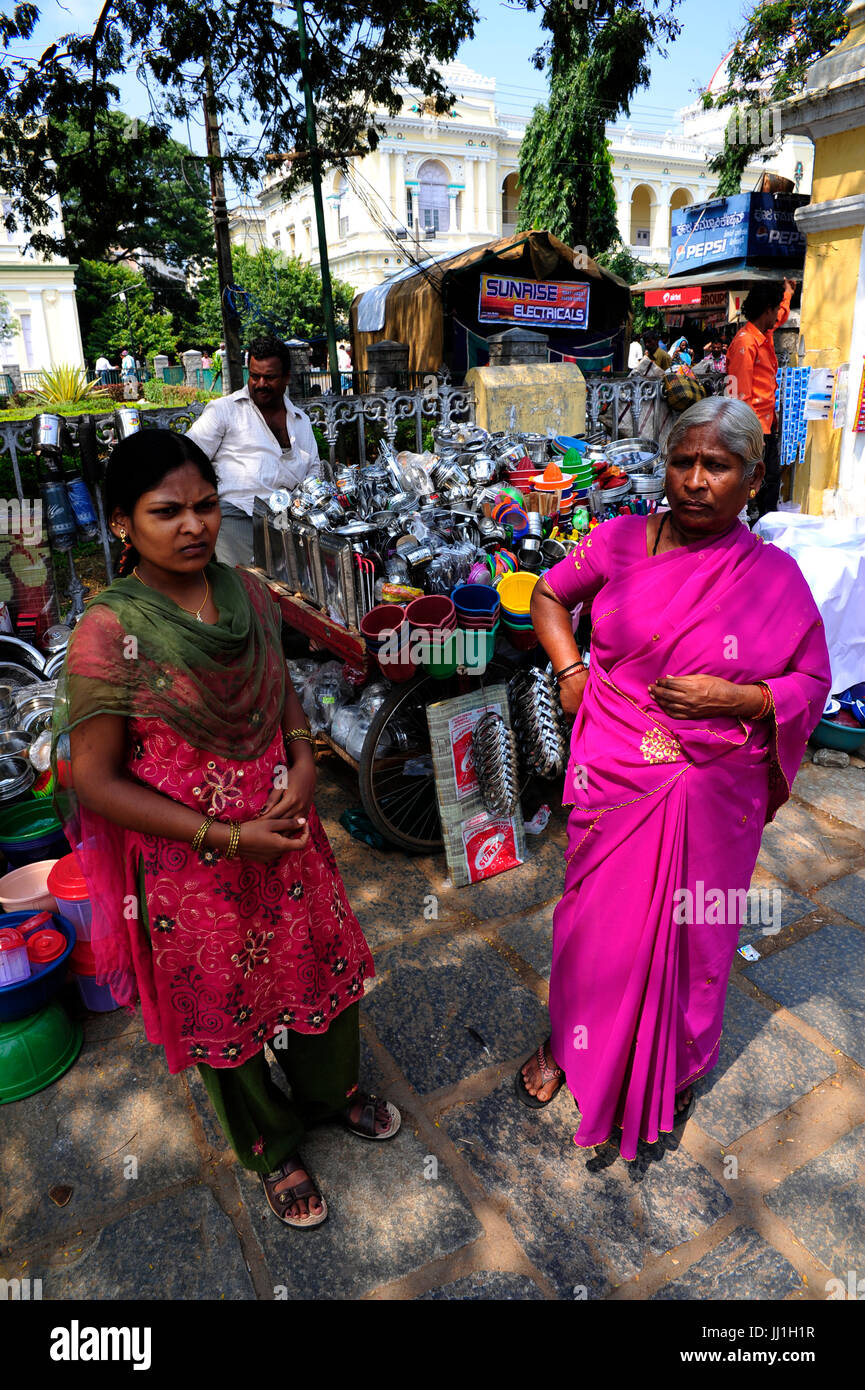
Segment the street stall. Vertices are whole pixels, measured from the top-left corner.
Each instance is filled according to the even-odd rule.
[[[437,372],[444,363],[455,376],[488,362],[487,339],[512,326],[546,334],[550,360],[576,360],[585,371],[623,366],[625,330],[631,312],[628,285],[582,252],[572,250],[547,231],[532,231],[477,246],[468,251],[418,263],[355,298],[350,314],[354,368],[366,371],[368,347],[385,340],[409,345],[408,370],[413,373]]]
[[[533,775],[553,779],[563,774],[567,750],[557,693],[529,618],[531,591],[539,576],[569,552],[600,520],[626,512],[647,514],[660,506],[664,473],[655,441],[637,439],[606,446],[604,440],[489,433],[472,424],[434,433],[435,453],[397,455],[385,445],[373,466],[345,469],[331,482],[309,478],[293,493],[281,492],[255,504],[254,566],[266,578],[287,622],[335,659],[290,662],[290,670],[315,734],[358,773],[360,799],[372,825],[387,841],[408,851],[433,852],[455,846],[466,832],[454,815],[467,792],[455,772],[449,782],[436,766],[430,726],[450,701],[471,694],[469,706],[454,713],[453,739],[469,711],[489,713],[488,704],[504,706],[479,732],[471,763],[482,771],[480,793],[491,816],[516,814],[509,788]],[[511,722],[517,764],[508,764]],[[516,824],[511,841],[518,848],[521,830]],[[443,737],[439,726],[439,769]]]

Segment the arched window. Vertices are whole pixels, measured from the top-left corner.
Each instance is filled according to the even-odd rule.
[[[687,189],[680,187],[675,190],[671,196],[670,200],[669,237],[669,243],[672,244],[672,226],[676,211],[697,201],[696,197]]]
[[[337,210],[339,239],[343,239],[349,235],[348,196],[348,185],[344,173],[338,172],[334,181],[334,195]]]
[[[429,160],[423,163],[418,171],[419,187],[418,200],[420,235],[449,231],[448,171],[439,161]]]
[[[641,184],[634,189],[631,200],[631,214],[630,245],[640,248],[648,248],[651,244],[655,196],[649,185]]]
[[[502,185],[502,235],[510,235],[516,230],[517,214],[517,207],[520,189],[518,174],[513,172],[506,176]]]

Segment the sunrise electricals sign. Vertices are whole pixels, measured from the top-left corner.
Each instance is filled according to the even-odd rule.
[[[541,326],[545,325],[584,329],[588,326],[589,284],[580,282],[539,281],[484,273],[480,278],[480,288],[478,318],[479,322],[494,323],[503,322]]]

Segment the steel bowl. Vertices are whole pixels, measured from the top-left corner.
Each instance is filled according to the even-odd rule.
[[[27,758],[14,755],[0,756],[0,802],[19,796],[32,785],[35,780],[35,771]]]
[[[16,728],[8,728],[0,732],[0,757],[25,753],[29,748],[32,741],[30,736],[26,731]]]
[[[657,441],[648,437],[637,437],[632,439],[623,439],[607,445],[604,452],[609,461],[621,467],[629,474],[640,474],[652,471],[660,455],[660,447]]]

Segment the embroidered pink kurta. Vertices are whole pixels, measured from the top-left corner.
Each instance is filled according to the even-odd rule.
[[[582,1113],[575,1143],[596,1146],[621,1126],[621,1155],[634,1159],[639,1138],[652,1142],[674,1126],[675,1094],[717,1062],[726,988],[738,936],[737,912],[707,911],[704,920],[681,921],[687,888],[695,905],[712,889],[731,904],[730,890],[748,890],[764,826],[787,797],[809,735],[820,716],[830,686],[828,653],[816,606],[795,561],[738,525],[722,537],[648,557],[646,518],[627,517],[603,524],[544,578],[567,607],[592,599],[593,626],[590,674],[574,726],[564,800],[572,805],[564,893],[554,915],[550,1008],[553,1054]],[[775,718],[753,723],[731,718],[672,719],[653,703],[647,686],[660,677],[706,674],[743,684],[766,680],[774,696]]]

